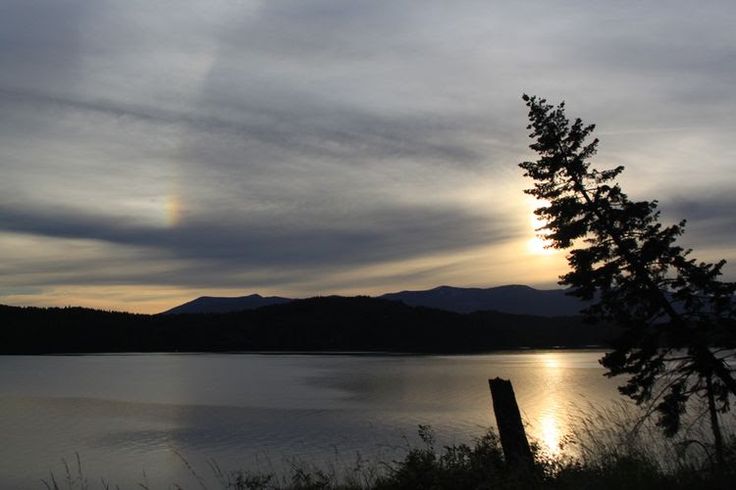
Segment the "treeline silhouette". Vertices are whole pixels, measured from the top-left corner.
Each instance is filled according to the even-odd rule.
[[[342,297],[333,296],[305,299],[233,313],[213,314],[147,315],[95,310],[78,307],[48,308],[0,306],[0,354],[25,354],[115,352],[335,351],[375,351],[421,353],[466,353],[519,348],[581,347],[606,344],[618,334],[611,327],[585,324],[580,317],[541,317],[517,315],[488,311],[463,314],[421,307],[411,307],[399,302],[365,297]]]

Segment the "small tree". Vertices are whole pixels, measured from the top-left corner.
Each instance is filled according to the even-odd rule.
[[[615,181],[623,170],[622,166],[604,170],[591,169],[590,159],[597,153],[598,138],[587,141],[594,128],[578,119],[571,123],[565,115],[564,102],[555,107],[540,98],[523,95],[529,110],[531,149],[538,153],[539,160],[519,164],[535,184],[525,192],[545,203],[534,212],[545,224],[540,230],[553,248],[572,249],[567,257],[571,271],[561,277],[560,285],[571,286],[571,294],[593,302],[583,313],[592,321],[607,321],[622,327],[623,334],[614,343],[613,350],[601,359],[608,376],[629,375],[628,381],[618,389],[639,404],[651,401],[659,414],[658,423],[670,437],[678,432],[688,401],[693,397],[707,400],[717,452],[722,455],[722,443],[717,413],[728,411],[730,394],[736,395],[736,381],[733,368],[733,350],[724,349],[735,345],[736,334],[734,296],[736,284],[718,281],[725,261],[712,264],[697,261],[675,241],[684,232],[685,220],[667,227],[661,224],[657,201],[631,201]]]

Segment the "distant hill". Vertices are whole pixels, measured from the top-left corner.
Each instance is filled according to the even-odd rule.
[[[163,314],[207,313],[226,313],[254,309],[270,305],[286,303],[292,299],[274,296],[264,297],[258,294],[251,294],[251,295],[239,297],[213,297],[203,296],[196,299],[173,308],[162,313]]]
[[[418,291],[405,291],[383,295],[379,298],[400,301],[411,306],[422,306],[461,313],[490,310],[519,315],[532,315],[549,317],[578,315],[585,304],[577,298],[566,295],[564,290],[559,289],[549,290],[539,290],[525,285],[509,285],[491,288],[462,288],[447,286],[441,286],[433,289]]]
[[[617,336],[617,331],[605,325],[585,325],[579,317],[545,317],[511,314],[488,311],[464,314],[422,307],[412,307],[397,301],[364,297],[343,297],[333,296],[299,300],[231,313],[203,314],[151,315],[110,312],[80,308],[41,308],[0,306],[0,354],[30,354],[98,352],[218,352],[243,351],[339,351],[442,353],[464,353],[523,348],[580,347],[605,344]]]
[[[495,311],[513,314],[542,316],[546,317],[578,315],[585,304],[576,298],[566,295],[564,290],[539,290],[525,285],[510,285],[490,288],[463,288],[447,286],[441,286],[433,289],[417,291],[405,291],[385,294],[377,298],[401,302],[410,306],[421,306],[460,313],[469,313],[479,311]],[[226,313],[254,309],[270,305],[287,303],[294,300],[281,297],[263,297],[257,294],[240,297],[201,297],[167,311],[162,314],[203,313]]]

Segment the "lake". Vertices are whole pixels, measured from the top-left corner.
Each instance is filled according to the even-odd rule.
[[[470,442],[494,425],[488,379],[496,376],[511,379],[530,434],[549,452],[556,453],[575,413],[610,406],[620,400],[615,388],[619,381],[606,378],[598,360],[604,352],[555,350],[448,356],[239,354],[145,354],[57,356],[0,356],[0,488],[42,488],[52,470],[58,480],[65,472],[62,459],[75,464],[77,453],[92,488],[97,488],[101,478],[125,488],[144,482],[153,488],[169,488],[172,483],[191,485],[193,478],[182,459],[186,459],[204,478],[212,475],[208,462],[215,461],[224,470],[240,468],[279,472],[295,462],[312,463],[339,469],[354,465],[358,457],[370,461],[400,459],[409,444],[418,444],[417,425],[431,425],[440,444]]]

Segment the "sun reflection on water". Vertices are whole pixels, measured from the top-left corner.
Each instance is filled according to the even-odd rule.
[[[547,355],[544,359],[543,361],[544,365],[547,369],[549,375],[549,370],[555,370],[560,368],[561,366],[560,360],[552,355]]]
[[[565,415],[561,409],[561,399],[557,387],[564,375],[564,364],[562,358],[555,353],[544,353],[542,359],[546,388],[543,397],[540,401],[540,410],[537,426],[536,435],[544,451],[554,457],[561,453],[561,446],[564,429],[566,430]]]
[[[550,412],[543,415],[540,420],[540,434],[541,442],[543,443],[545,451],[554,456],[558,455],[561,451],[561,434],[560,421],[555,410],[551,410]]]

